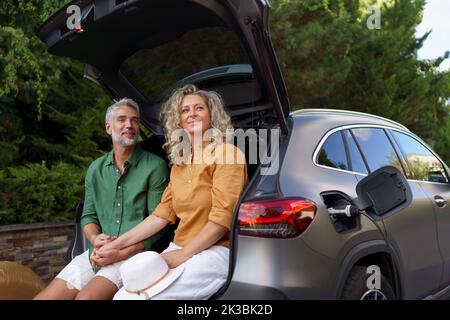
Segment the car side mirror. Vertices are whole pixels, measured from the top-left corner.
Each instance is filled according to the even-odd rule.
[[[381,216],[401,210],[409,206],[412,200],[412,194],[411,189],[405,177],[401,171],[395,167],[391,166],[384,166],[373,172],[359,182],[356,187],[357,198],[352,200],[359,210],[364,210],[369,214],[377,216]]]

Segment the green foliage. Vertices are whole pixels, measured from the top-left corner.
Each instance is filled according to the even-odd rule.
[[[309,0],[305,1],[285,0],[273,0],[272,5],[272,37],[287,85],[291,104],[295,108],[340,108],[376,114],[395,120],[405,125],[427,141],[448,163],[450,159],[449,143],[450,91],[450,72],[439,72],[438,67],[447,54],[434,61],[418,61],[417,52],[422,46],[428,34],[419,39],[415,37],[416,26],[420,23],[424,4],[424,0],[393,1],[343,0]],[[381,29],[371,29],[367,28],[367,20],[373,12],[366,9],[371,5],[381,8]]]
[[[446,123],[442,123],[439,127],[435,128],[435,133],[432,138],[428,141],[431,147],[438,152],[443,161],[445,161],[450,167],[450,116],[447,116]]]
[[[77,63],[63,72],[62,77],[65,81],[60,82],[51,88],[47,101],[44,107],[44,121],[42,125],[46,127],[53,126],[58,135],[53,136],[49,142],[50,134],[46,133],[45,137],[32,145],[37,146],[44,151],[41,158],[47,161],[57,161],[62,160],[85,167],[94,159],[100,156],[111,147],[111,138],[105,133],[104,118],[107,106],[111,103],[111,99],[104,94],[98,86],[83,79],[82,75],[83,69],[82,65]],[[75,95],[68,87],[68,83],[77,90]],[[68,153],[67,147],[71,147]],[[47,157],[53,152],[53,156]]]
[[[62,59],[51,56],[47,53],[45,46],[35,34],[40,24],[56,10],[69,1],[27,1],[23,0],[13,1],[0,1],[0,96],[8,96],[27,103],[34,103],[39,116],[41,115],[41,108],[49,87],[53,83],[58,80],[58,68],[68,63]]]
[[[75,61],[50,55],[45,46],[37,36],[38,27],[52,14],[70,1],[64,0],[29,1],[21,0],[5,0],[0,2],[0,147],[2,151],[0,155],[0,223],[24,223],[73,219],[74,208],[82,196],[84,172],[91,161],[104,153],[111,145],[110,139],[104,130],[104,112],[111,101],[98,86],[83,79],[83,65]]]
[[[70,1],[64,0],[36,1],[16,1],[9,0],[0,2],[0,131],[1,145],[6,152],[0,158],[0,168],[15,165],[23,165],[28,163],[45,161],[51,165],[62,160],[83,167],[110,147],[110,140],[104,132],[103,125],[104,110],[111,101],[98,86],[83,79],[83,65],[73,60],[57,57],[48,53],[45,45],[37,36],[38,27],[52,14]]]
[[[21,119],[15,109],[13,108],[15,100],[4,97],[0,97],[0,148],[2,151],[0,154],[0,169],[4,168],[8,165],[17,161],[20,156],[19,145],[24,139],[22,132],[23,128]]]
[[[85,172],[76,166],[63,163],[59,163],[48,169],[45,164],[31,164],[24,166],[0,170],[0,224],[19,223],[30,223],[46,221],[61,221],[73,219],[74,208],[81,198],[83,190],[83,180]]]

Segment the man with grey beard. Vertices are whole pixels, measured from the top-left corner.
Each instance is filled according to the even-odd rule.
[[[144,151],[138,143],[139,133],[140,114],[138,105],[133,100],[125,98],[111,105],[107,110],[105,120],[105,130],[112,138],[113,150],[93,162],[88,169],[85,180],[85,196],[81,223],[84,234],[90,243],[89,250],[74,258],[41,293],[37,295],[34,299],[111,299],[122,285],[119,268],[124,261],[137,253],[147,250],[151,250],[156,241],[163,235],[165,229],[142,242],[126,248],[103,253],[101,257],[96,254],[96,250],[134,227],[155,209],[168,182],[168,171],[165,161],[151,153]]]

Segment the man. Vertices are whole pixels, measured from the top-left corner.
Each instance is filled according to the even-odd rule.
[[[102,257],[96,254],[96,250],[132,228],[140,222],[155,209],[168,182],[168,173],[165,161],[146,151],[138,144],[140,115],[138,106],[133,100],[125,98],[111,105],[106,112],[105,128],[107,133],[112,136],[113,150],[107,154],[95,160],[88,169],[85,181],[85,195],[83,213],[81,220],[84,234],[91,244],[89,250],[74,258],[42,292],[37,295],[34,299],[112,299],[117,290],[122,286],[119,269],[120,265],[128,258],[139,252],[151,249],[156,240],[160,238],[165,230],[141,242],[118,251],[102,253]]]

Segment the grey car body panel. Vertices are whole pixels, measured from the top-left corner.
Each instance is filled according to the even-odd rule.
[[[418,184],[428,198],[435,214],[437,233],[437,240],[439,248],[443,261],[443,269],[441,283],[441,288],[446,288],[450,283],[450,204],[450,184],[446,183],[412,180],[408,180],[412,183]],[[408,135],[424,146],[440,161],[443,166],[448,178],[450,179],[450,171],[448,167],[436,153],[421,139],[412,133],[396,129],[394,129]],[[409,170],[407,161],[402,156],[402,160],[406,169]],[[397,144],[393,138],[396,149],[400,149]],[[443,204],[436,201],[438,200],[444,200]]]
[[[450,208],[450,184],[438,183],[417,182],[428,197],[430,204],[434,211],[436,217],[438,241],[444,264],[443,271],[442,285],[446,286],[450,284]],[[437,206],[435,199],[438,195],[447,201],[447,204],[443,207]]]
[[[234,282],[258,285],[275,288],[285,294],[288,299],[320,299],[325,296],[333,280],[332,277],[335,266],[334,261],[312,249],[300,238],[286,240],[258,238],[253,237],[239,236],[235,268],[232,281],[227,290],[232,290]],[[226,294],[227,297],[232,298],[231,296]]]
[[[401,271],[403,279],[403,285],[406,299],[414,299],[423,298],[437,288],[439,288],[442,274],[442,258],[439,249],[436,231],[436,223],[435,214],[431,206],[430,201],[417,182],[409,181],[414,200],[414,205],[409,207],[402,211],[383,220],[387,233],[387,240],[398,253],[404,267]]]

